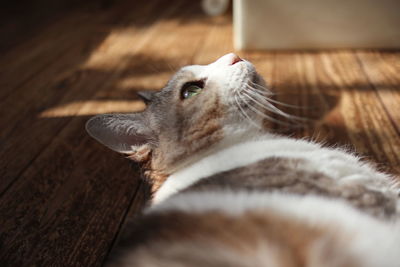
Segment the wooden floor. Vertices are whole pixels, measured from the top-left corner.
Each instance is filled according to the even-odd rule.
[[[91,8],[73,11],[60,17],[17,46],[2,52],[0,66],[1,133],[0,138],[0,266],[100,266],[105,259],[125,218],[138,213],[146,198],[146,185],[138,179],[137,170],[122,156],[108,150],[91,139],[84,130],[85,121],[92,115],[107,112],[124,112],[141,110],[145,107],[136,97],[136,90],[160,90],[174,70],[183,65],[208,63],[233,50],[231,16],[208,18],[203,16],[195,1],[146,1],[144,5],[138,1],[118,2],[108,9]],[[400,53],[387,51],[327,51],[320,52],[237,52],[240,56],[252,61],[277,94],[277,99],[303,108],[284,108],[287,112],[314,119],[314,124],[303,128],[289,128],[278,125],[271,126],[276,130],[299,137],[309,136],[327,143],[345,145],[355,149],[368,160],[377,163],[383,170],[400,175]]]

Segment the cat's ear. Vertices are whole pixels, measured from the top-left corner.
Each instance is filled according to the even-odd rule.
[[[137,149],[153,140],[155,136],[151,130],[147,125],[146,121],[142,113],[135,114],[110,114],[98,115],[90,119],[86,124],[86,130],[90,135],[101,143],[113,150],[122,153],[126,153],[128,154],[136,151]]]
[[[138,91],[137,94],[145,103],[145,104],[149,104],[152,100],[154,95],[154,92],[148,91]]]

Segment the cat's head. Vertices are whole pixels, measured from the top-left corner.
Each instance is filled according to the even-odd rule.
[[[208,65],[196,65],[184,67],[178,71],[160,92],[139,93],[148,106],[143,112],[130,114],[106,114],[93,117],[87,123],[86,128],[90,135],[108,147],[115,151],[128,154],[136,161],[145,161],[151,159],[151,168],[167,174],[176,169],[180,164],[208,151],[219,144],[223,143],[227,144],[235,136],[253,134],[258,131],[256,126],[262,126],[264,116],[258,113],[255,104],[249,105],[251,99],[255,99],[262,104],[261,95],[266,93],[264,81],[257,73],[254,67],[250,62],[241,59],[231,52]]]

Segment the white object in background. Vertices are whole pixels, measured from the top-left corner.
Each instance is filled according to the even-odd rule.
[[[214,16],[220,15],[226,12],[229,6],[229,0],[203,0],[202,3],[202,7],[205,13],[209,15]]]
[[[279,0],[234,0],[234,45],[236,49],[323,49],[346,48],[400,48],[400,0]]]

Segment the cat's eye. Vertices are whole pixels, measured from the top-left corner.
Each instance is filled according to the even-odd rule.
[[[191,81],[193,82],[188,82],[183,85],[181,91],[181,95],[182,99],[186,99],[194,96],[200,94],[204,87],[204,82],[202,81]]]

